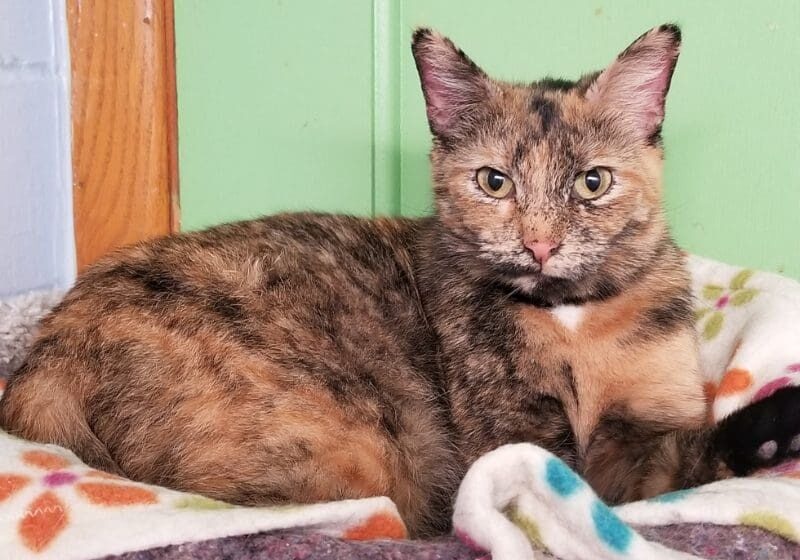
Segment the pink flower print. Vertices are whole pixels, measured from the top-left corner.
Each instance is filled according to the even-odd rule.
[[[70,484],[79,478],[79,476],[73,473],[64,471],[57,471],[47,474],[43,479],[43,483],[50,488]]]

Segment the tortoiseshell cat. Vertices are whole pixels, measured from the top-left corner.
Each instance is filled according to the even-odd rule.
[[[397,504],[414,535],[427,535],[447,529],[450,505],[459,480],[473,460],[503,443],[529,441],[550,449],[583,474],[602,496],[615,503],[729,476],[724,459],[737,471],[736,437],[704,426],[706,408],[698,368],[689,285],[683,256],[670,239],[661,206],[662,147],[660,135],[666,95],[679,51],[679,28],[667,24],[642,35],[605,70],[573,82],[548,79],[526,86],[491,80],[446,38],[424,28],[415,32],[413,46],[434,139],[432,157],[436,207],[435,216],[421,219],[370,219],[310,214],[280,215],[167,238],[120,251],[90,269],[43,324],[26,364],[11,378],[0,408],[0,424],[14,435],[69,447],[90,465],[141,480],[241,504],[318,501],[388,494]]]

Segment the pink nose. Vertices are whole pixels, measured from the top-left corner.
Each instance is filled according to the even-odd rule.
[[[536,261],[543,265],[545,264],[555,250],[559,247],[559,243],[555,243],[551,241],[540,241],[536,240],[531,242],[525,242],[525,246],[532,252]]]

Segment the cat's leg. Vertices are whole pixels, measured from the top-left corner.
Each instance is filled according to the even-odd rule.
[[[205,382],[199,391],[186,386],[160,387],[160,396],[147,403],[139,398],[133,407],[132,388],[123,383],[87,399],[65,383],[58,383],[64,369],[26,367],[17,373],[0,403],[0,427],[17,437],[70,447],[87,465],[136,480],[194,493],[231,503],[254,506],[319,502],[387,495],[395,502],[412,536],[428,536],[446,531],[449,521],[449,501],[454,488],[445,451],[431,459],[431,449],[441,446],[439,433],[414,433],[414,428],[426,419],[421,412],[410,418],[402,411],[383,411],[369,402],[343,407],[325,388],[310,386],[280,393],[267,391],[270,382],[262,378],[261,386],[242,386],[235,397],[225,396],[226,388]],[[430,459],[436,462],[439,472],[416,472],[420,465],[427,467]]]
[[[788,459],[800,457],[800,387],[787,387],[779,390],[768,397],[747,406],[735,412],[720,422],[717,428],[714,440],[719,454],[735,474],[742,476],[760,468],[774,466]]]
[[[619,418],[606,418],[596,428],[581,461],[584,475],[599,494],[614,504],[649,497],[673,490],[693,487],[733,476],[745,476],[758,469],[774,466],[786,460],[800,457],[800,387],[789,387],[776,391],[773,395],[737,411],[715,426],[696,430],[664,430],[641,421],[632,421]]]
[[[715,444],[716,429],[710,427],[696,430],[683,430],[669,429],[640,420],[633,420],[620,417],[607,417],[598,424],[584,453],[581,462],[583,475],[598,494],[608,502],[615,504],[649,498],[666,492],[687,488],[730,477],[734,474],[725,464]]]

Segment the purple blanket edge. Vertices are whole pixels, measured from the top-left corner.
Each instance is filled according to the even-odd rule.
[[[271,532],[221,538],[169,546],[105,557],[104,560],[208,560],[222,558],[229,560],[251,560],[267,558],[271,560],[332,560],[337,559],[358,560],[375,559],[395,560],[402,559],[425,560],[475,560],[488,557],[483,553],[473,551],[453,536],[421,541],[348,541],[307,530],[284,530]],[[681,524],[656,527],[638,527],[639,531],[647,538],[672,548],[704,558],[716,560],[754,559],[761,560],[800,559],[800,545],[788,541],[775,534],[753,527],[703,524]]]

